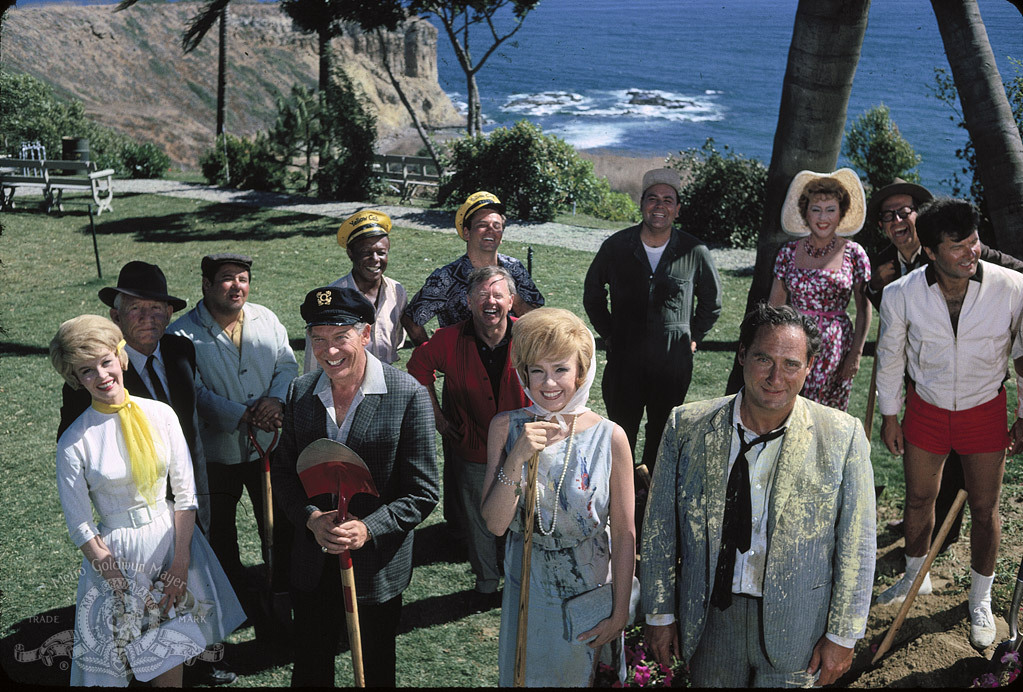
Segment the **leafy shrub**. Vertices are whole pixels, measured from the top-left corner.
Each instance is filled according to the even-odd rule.
[[[846,135],[843,150],[853,167],[865,176],[872,189],[877,189],[890,183],[897,177],[913,182],[919,182],[919,173],[913,170],[922,160],[908,141],[903,138],[896,125],[890,118],[890,110],[883,103],[870,109],[854,121]]]
[[[597,218],[609,221],[637,223],[640,219],[640,209],[628,194],[611,190],[610,185],[606,178],[596,178],[597,182],[594,196],[581,204],[579,210],[584,213]]]
[[[739,248],[755,248],[763,217],[766,192],[767,169],[759,160],[743,157],[724,146],[724,153],[716,151],[713,138],[708,138],[702,147],[684,150],[668,157],[667,166],[678,169],[688,181],[682,188],[680,217],[686,230],[707,242]]]
[[[0,70],[0,150],[18,155],[21,141],[39,141],[45,146],[48,159],[58,159],[61,155],[61,138],[65,136],[88,139],[90,158],[100,169],[113,168],[120,177],[160,177],[169,165],[169,159],[156,144],[138,143],[129,137],[87,119],[82,102],[75,100],[63,100],[57,97],[49,85],[31,76]]]
[[[206,151],[200,158],[200,166],[206,180],[211,184],[242,189],[252,189],[272,191],[282,191],[287,174],[284,166],[277,161],[270,142],[266,135],[261,133],[252,139],[239,138],[229,134],[219,136],[214,147]]]
[[[634,217],[633,210],[622,197],[611,191],[607,182],[594,175],[592,163],[581,158],[573,148],[563,140],[551,135],[544,135],[540,127],[523,120],[508,128],[499,128],[487,135],[475,135],[450,142],[447,152],[447,169],[452,172],[438,192],[439,203],[459,204],[474,191],[487,190],[497,195],[507,207],[509,215],[522,220],[549,221],[561,210],[569,208],[573,202],[585,212],[597,216],[606,213],[629,220]]]
[[[373,174],[372,167],[376,137],[376,119],[366,102],[364,96],[358,92],[343,69],[335,68],[322,110],[321,130],[325,139],[317,176],[317,196],[324,199],[348,201],[362,201],[371,200],[383,192],[385,184]]]
[[[121,159],[129,178],[161,178],[170,165],[170,157],[158,146],[150,142],[137,143],[132,141],[126,144],[121,151]]]

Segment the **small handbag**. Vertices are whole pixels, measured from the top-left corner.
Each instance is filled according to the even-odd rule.
[[[606,583],[598,587],[564,600],[563,605],[566,639],[574,643],[586,644],[575,639],[578,635],[591,629],[601,621],[609,617],[613,608],[613,583]],[[638,578],[633,575],[627,625],[634,621],[640,596],[640,584]]]

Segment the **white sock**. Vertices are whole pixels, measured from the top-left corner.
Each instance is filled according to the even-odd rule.
[[[917,575],[922,567],[927,556],[914,557],[906,555],[906,566],[905,575],[908,580],[912,581]]]
[[[980,574],[971,568],[971,584],[968,598],[971,608],[985,601],[990,603],[991,599],[991,591],[994,579],[994,575],[986,576]]]

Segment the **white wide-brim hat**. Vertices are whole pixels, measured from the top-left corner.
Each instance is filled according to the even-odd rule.
[[[850,206],[836,230],[837,235],[846,237],[855,235],[864,226],[866,203],[864,189],[858,175],[851,168],[843,168],[831,173],[821,173],[805,170],[796,174],[788,189],[781,213],[781,226],[787,234],[799,237],[809,236],[811,231],[799,209],[799,199],[806,185],[813,180],[823,178],[833,178],[850,194]]]

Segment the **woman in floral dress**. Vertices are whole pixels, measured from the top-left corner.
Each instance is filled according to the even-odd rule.
[[[787,234],[801,237],[786,244],[779,250],[774,269],[774,279],[769,301],[772,306],[788,303],[817,322],[822,338],[822,347],[800,394],[810,399],[841,410],[847,410],[852,380],[858,369],[871,318],[870,304],[862,293],[862,287],[870,278],[869,260],[863,247],[847,238],[860,230],[864,222],[865,202],[863,188],[855,172],[845,167],[829,175],[804,170],[796,175],[788,190],[782,213],[782,226]],[[856,309],[855,327],[846,312],[851,295],[855,299]]]

